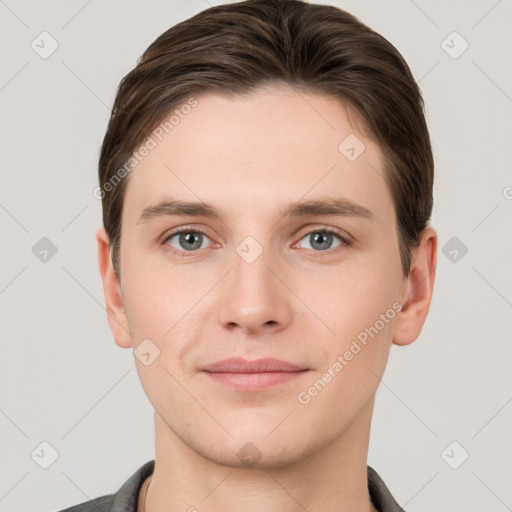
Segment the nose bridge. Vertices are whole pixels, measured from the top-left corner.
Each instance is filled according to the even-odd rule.
[[[237,247],[233,262],[234,269],[233,276],[234,283],[237,293],[242,295],[264,294],[268,293],[268,288],[273,287],[273,283],[269,282],[272,275],[269,269],[272,265],[272,256],[269,249],[262,246],[252,238],[249,240],[245,240]]]
[[[256,307],[261,308],[264,303],[268,304],[275,294],[275,284],[273,275],[268,268],[272,266],[273,255],[268,242],[264,246],[257,241],[253,236],[247,236],[235,249],[236,253],[233,258],[233,298],[237,298],[240,304],[245,304],[245,307],[255,308]]]
[[[237,325],[245,330],[256,331],[270,325],[278,325],[282,326],[288,322],[290,317],[290,307],[286,290],[274,274],[273,268],[277,266],[276,256],[267,238],[264,246],[252,236],[248,236],[239,243],[232,256],[232,265],[233,269],[227,283],[224,297],[219,309],[221,322],[226,325]]]

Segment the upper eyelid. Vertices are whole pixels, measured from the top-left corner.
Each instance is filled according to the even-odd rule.
[[[311,229],[303,233],[298,240],[293,244],[295,245],[302,240],[307,236],[312,235],[310,234],[320,232],[325,232],[338,237],[342,244],[346,246],[351,246],[353,243],[353,238],[347,234],[346,235],[341,233],[337,230],[333,228],[324,228],[322,229]]]
[[[205,235],[211,238],[207,231],[201,228],[193,227],[189,227],[185,226],[185,227],[176,228],[176,230],[169,230],[171,231],[165,233],[162,237],[162,242],[165,242],[170,238],[185,232],[185,233],[189,232],[188,233],[192,232],[193,233],[197,232]]]

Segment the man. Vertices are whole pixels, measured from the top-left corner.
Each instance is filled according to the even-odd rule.
[[[251,0],[208,9],[166,31],[148,48],[137,65],[121,82],[100,156],[98,193],[103,201],[103,225],[97,233],[99,263],[110,325],[117,345],[133,349],[141,383],[155,410],[155,460],[147,462],[116,493],[70,508],[66,511],[267,511],[402,511],[376,472],[366,464],[375,392],[387,362],[391,344],[406,345],[418,338],[429,310],[435,276],[437,235],[429,223],[432,208],[433,160],[420,92],[404,60],[390,43],[347,13],[336,8],[287,0]]]

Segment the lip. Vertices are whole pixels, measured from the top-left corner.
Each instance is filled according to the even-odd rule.
[[[309,368],[303,368],[288,362],[272,358],[266,358],[253,361],[248,361],[242,358],[229,358],[214,363],[202,369],[203,373],[216,382],[227,386],[239,391],[262,391],[284,383],[294,379],[308,372]]]
[[[265,358],[251,361],[238,357],[234,357],[218,361],[209,365],[202,369],[204,371],[216,373],[258,373],[281,372],[295,372],[302,371],[307,369],[279,359],[271,358]]]

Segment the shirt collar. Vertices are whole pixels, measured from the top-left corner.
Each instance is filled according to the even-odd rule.
[[[109,512],[137,512],[138,498],[140,490],[145,480],[153,473],[155,461],[153,460],[147,462],[142,466],[125,482],[114,496],[111,508]],[[368,487],[371,500],[379,512],[405,512],[398,504],[393,497],[383,481],[374,469],[368,466],[367,470],[368,478]]]

